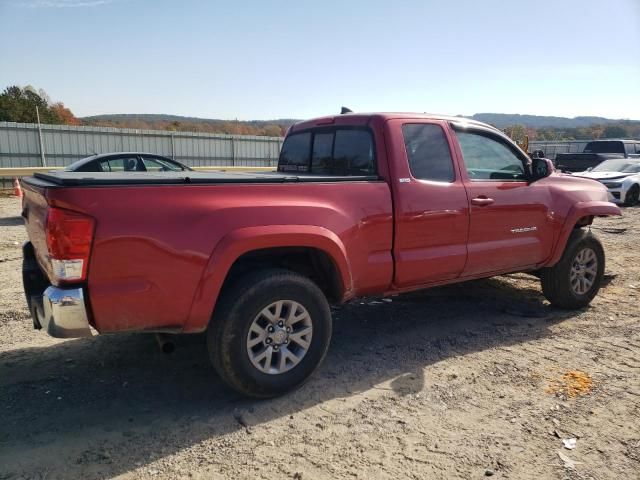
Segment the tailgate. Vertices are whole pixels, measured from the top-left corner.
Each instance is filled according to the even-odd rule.
[[[47,210],[46,189],[32,184],[27,181],[23,182],[24,189],[23,206],[22,215],[25,221],[25,225],[29,239],[33,246],[36,259],[42,270],[46,273],[47,277],[51,278],[51,266],[48,257],[48,253],[46,241],[46,230],[45,230]]]

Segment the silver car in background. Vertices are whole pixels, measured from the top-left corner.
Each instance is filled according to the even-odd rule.
[[[604,161],[595,167],[586,171],[576,173],[573,175],[587,178],[591,178],[599,181],[606,186],[610,194],[612,202],[628,206],[632,206],[638,204],[640,197],[640,159],[624,158],[612,159]]]

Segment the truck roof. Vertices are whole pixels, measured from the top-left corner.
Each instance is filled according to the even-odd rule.
[[[458,123],[465,123],[471,125],[487,128],[498,131],[498,129],[491,125],[464,117],[426,113],[394,112],[374,112],[372,113],[350,113],[325,116],[299,122],[293,125],[290,131],[293,132],[315,127],[333,125],[366,125],[374,119],[385,121],[395,119],[425,119],[446,121]]]

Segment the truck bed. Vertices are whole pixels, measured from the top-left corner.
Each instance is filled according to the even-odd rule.
[[[390,186],[378,176],[320,176],[274,173],[180,172],[106,173],[54,171],[24,179],[25,208],[24,215],[35,258],[43,274],[42,281],[52,283],[53,272],[45,232],[49,210],[53,208],[78,213],[96,219],[86,282],[78,283],[90,308],[91,325],[100,332],[133,331],[197,332],[205,329],[225,277],[236,260],[249,251],[293,246],[334,252],[345,275],[340,279],[348,296],[386,290],[392,281],[393,266],[392,255],[393,213]]]
[[[121,173],[105,172],[81,172],[52,171],[43,173],[35,173],[33,178],[24,179],[30,184],[43,187],[57,187],[71,186],[76,187],[130,185],[167,185],[190,184],[244,184],[248,183],[261,184],[318,182],[373,181],[380,179],[376,176],[297,175],[277,172],[226,172],[222,171],[204,172],[185,171],[173,172],[125,172]]]

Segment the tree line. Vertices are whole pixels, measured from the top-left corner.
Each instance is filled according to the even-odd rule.
[[[36,90],[33,86],[20,87],[14,85],[6,88],[0,95],[0,121],[31,123],[37,123],[36,106],[39,113],[41,123],[52,124],[98,126],[109,127],[210,133],[267,136],[284,136],[286,130],[294,121],[288,120],[270,122],[250,121],[233,121],[184,118],[179,120],[171,119],[164,119],[162,115],[149,115],[145,116],[127,115],[115,116],[111,118],[78,118],[61,102],[53,102],[43,89]],[[615,123],[599,124],[576,128],[555,128],[549,127],[533,128],[519,123],[502,129],[514,139],[521,142],[526,135],[531,140],[561,141],[566,140],[582,140],[606,138],[640,138],[640,121],[620,121]]]
[[[0,121],[27,123],[36,123],[38,113],[42,124],[50,124],[126,128],[210,133],[265,136],[284,136],[286,129],[294,122],[286,121],[275,123],[252,121],[232,121],[199,119],[167,120],[160,118],[149,119],[139,118],[134,115],[120,116],[116,118],[78,118],[61,102],[53,102],[47,93],[42,89],[37,90],[31,86],[21,87],[13,85],[6,88],[0,95]]]
[[[93,119],[89,120],[83,119],[85,125],[121,128],[125,128],[174,131],[242,135],[270,136],[275,137],[284,136],[289,125],[278,124],[253,125],[249,122],[240,121],[202,120],[150,120],[136,117],[124,119],[120,118],[108,119]]]
[[[605,125],[597,124],[585,127],[571,128],[553,128],[549,127],[537,128],[533,128],[520,124],[509,126],[503,129],[511,138],[520,142],[524,140],[525,136],[528,136],[530,141],[536,140],[541,141],[556,141],[579,140],[604,139],[620,138],[629,139],[640,139],[640,121],[622,121],[614,123],[609,123]]]
[[[6,121],[26,123],[36,123],[39,115],[40,122],[50,124],[80,125],[83,123],[61,102],[52,102],[46,92],[41,89],[37,91],[31,85],[23,88],[14,85],[6,88],[0,96],[0,121]]]

